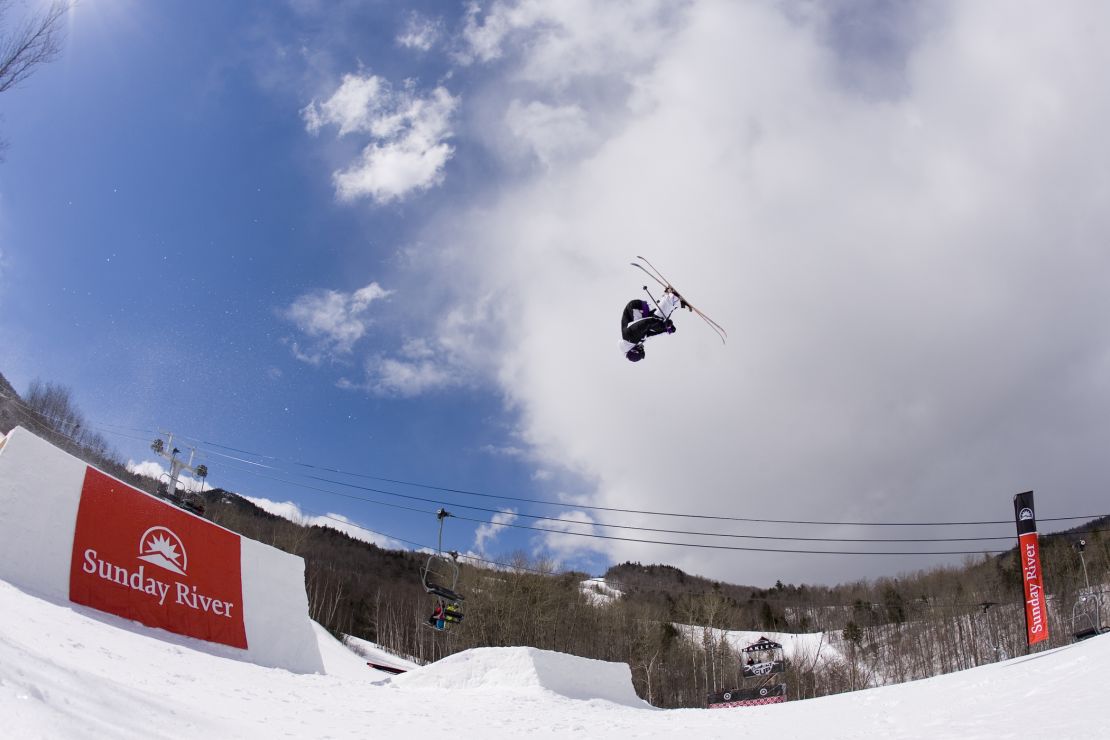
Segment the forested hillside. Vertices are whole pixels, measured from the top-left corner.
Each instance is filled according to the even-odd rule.
[[[70,390],[57,384],[34,381],[24,397],[17,393],[6,378],[0,373],[0,433],[5,434],[18,424],[60,448],[139,488],[154,493],[158,484],[151,479],[131,473],[104,437],[90,427],[73,400]]]
[[[619,598],[603,597],[581,585],[590,574],[567,571],[555,562],[518,553],[502,556],[498,567],[478,567],[462,558],[459,591],[465,595],[464,622],[440,634],[423,625],[433,603],[421,588],[420,569],[427,555],[377,547],[328,527],[306,526],[269,514],[233,492],[215,488],[202,494],[206,519],[304,558],[311,617],[335,633],[365,638],[423,662],[473,647],[525,645],[630,664],[638,693],[658,707],[702,706],[707,692],[739,685],[740,659],[728,632],[823,633],[812,651],[795,653],[786,668],[791,698],[806,698],[879,684],[925,677],[1024,653],[1023,595],[1016,552],[903,576],[829,586],[777,584],[769,589],[712,581],[663,564],[623,563],[604,573],[606,585],[621,592]],[[1065,644],[1080,627],[1095,598],[1084,591],[1085,577],[1075,544],[1084,537],[1086,570],[1096,593],[1110,580],[1110,523],[1104,518],[1041,540],[1053,645]],[[160,490],[156,481],[129,473],[101,437],[89,431],[65,388],[35,382],[24,399],[0,376],[0,432],[19,424],[112,473],[152,492]]]

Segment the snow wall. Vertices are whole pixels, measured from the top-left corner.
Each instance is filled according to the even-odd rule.
[[[155,627],[221,645],[218,652],[247,661],[300,673],[324,672],[323,661],[308,614],[303,559],[241,536],[115,479],[17,426],[6,438],[0,437],[0,579],[55,600],[68,600]]]

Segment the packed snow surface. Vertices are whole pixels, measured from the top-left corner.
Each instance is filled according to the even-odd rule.
[[[527,648],[484,649],[465,652],[394,678],[373,669],[322,630],[316,631],[327,674],[296,674],[229,658],[228,651],[70,604],[45,600],[0,581],[0,713],[5,737],[22,738],[398,738],[447,735],[460,738],[579,737],[604,738],[750,737],[886,740],[890,738],[1023,738],[1048,731],[1055,737],[1075,738],[1105,736],[1104,687],[1110,660],[1110,636],[945,676],[836,696],[755,708],[660,710],[648,707],[632,695],[628,667]]]

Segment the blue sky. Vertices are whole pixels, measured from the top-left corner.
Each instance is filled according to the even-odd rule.
[[[1105,11],[1089,5],[1010,12],[1008,4],[625,2],[357,3],[278,2],[194,3],[84,2],[70,13],[64,54],[0,101],[0,134],[10,143],[0,173],[0,369],[22,391],[35,377],[68,385],[89,419],[129,436],[107,435],[125,458],[151,460],[142,430],[161,429],[259,454],[291,481],[291,460],[378,477],[564,503],[544,508],[405,487],[397,492],[561,518],[590,533],[598,522],[767,537],[893,537],[891,529],[754,525],[597,512],[589,506],[775,519],[850,522],[1008,520],[1012,494],[1037,489],[1041,517],[1102,513],[1108,350],[1106,170],[1101,145],[1110,106],[1100,75],[1108,48],[1090,33]],[[823,582],[897,573],[960,559],[956,556],[824,556],[679,548],[502,529],[480,538],[474,522],[454,522],[453,548],[552,556],[594,573],[625,559],[667,563],[736,583]],[[435,504],[397,500],[427,513],[390,509],[258,477],[220,448],[203,444],[212,484],[334,515],[410,541],[432,542]],[[632,366],[617,353],[619,311],[643,283],[626,263],[644,253],[730,332],[728,346],[686,314],[675,336],[651,340],[646,361]],[[1012,526],[915,530],[922,537],[1010,536]],[[718,538],[700,542],[791,549],[797,542]],[[933,549],[999,549],[1008,542],[933,544]],[[630,534],[637,538],[694,540],[686,535]],[[864,547],[824,541],[811,549]]]
[[[384,4],[331,20],[272,3],[85,4],[72,11],[65,53],[5,100],[4,133],[11,145],[3,173],[5,374],[22,390],[35,378],[67,384],[90,419],[141,429],[163,429],[274,456],[403,479],[498,491],[530,486],[533,470],[510,457],[480,450],[504,447],[511,432],[496,387],[477,382],[462,392],[433,392],[412,397],[337,388],[336,381],[357,371],[357,362],[342,352],[315,365],[296,359],[293,344],[314,344],[287,314],[298,299],[331,291],[349,294],[394,272],[399,250],[429,210],[464,186],[453,182],[380,205],[338,202],[331,180],[329,141],[307,133],[302,111],[313,99],[312,71],[303,46],[314,47],[343,74],[371,68],[384,74],[435,80],[447,65],[394,42],[417,9]],[[282,486],[229,469],[227,460],[209,455],[212,482],[252,495],[296,501],[306,509],[343,513],[365,524],[420,542],[433,541],[434,517],[405,516]],[[390,352],[404,340],[403,330],[389,314],[376,318],[360,352]],[[120,451],[136,461],[152,457],[136,440],[105,434]]]

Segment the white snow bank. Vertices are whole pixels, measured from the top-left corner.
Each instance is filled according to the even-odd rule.
[[[637,696],[633,688],[630,669],[627,664],[588,659],[529,647],[473,648],[391,679],[391,684],[407,689],[469,689],[502,692],[547,693],[575,700],[602,700],[630,707],[651,708],[648,704]]]

